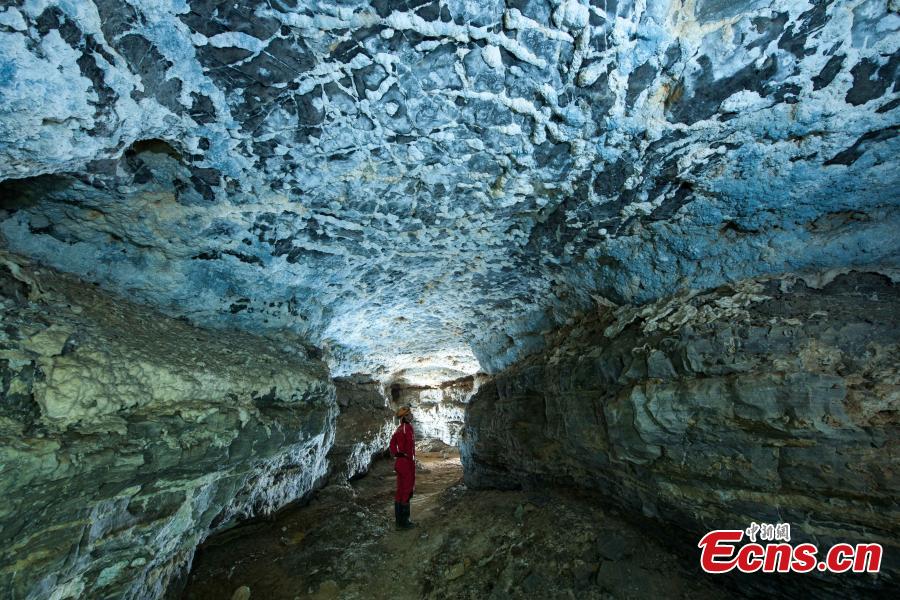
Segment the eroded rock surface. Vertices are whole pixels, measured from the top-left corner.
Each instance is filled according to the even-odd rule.
[[[889,0],[533,0],[287,1],[13,0],[0,9],[0,179],[7,179],[0,229],[11,248],[176,315],[204,323],[272,332],[289,330],[323,347],[337,374],[389,371],[425,357],[468,371],[495,371],[542,347],[544,334],[603,297],[619,303],[651,301],[685,288],[701,289],[758,274],[849,266],[896,265],[898,254],[898,79],[900,14]]]
[[[391,388],[391,404],[395,409],[407,405],[413,410],[417,444],[428,445],[433,442],[438,441],[445,445],[454,446],[458,444],[459,433],[464,423],[466,408],[469,400],[476,391],[481,378],[477,380],[473,375],[430,386],[397,385]]]
[[[336,378],[335,382],[336,398],[340,413],[336,422],[335,442],[328,457],[332,468],[333,481],[341,482],[366,473],[373,458],[386,451],[394,429],[393,412],[388,407],[388,400],[380,382],[362,378]]]
[[[742,590],[767,591],[771,585],[783,593],[792,582],[806,594],[846,596],[853,587],[887,590],[899,584],[900,518],[896,502],[900,489],[897,468],[900,450],[900,287],[880,273],[850,273],[807,283],[797,278],[746,281],[700,294],[688,294],[642,307],[620,307],[576,324],[560,334],[553,348],[504,372],[482,386],[471,402],[461,444],[468,485],[479,487],[570,485],[597,489],[619,506],[654,519],[669,540],[682,540],[686,552],[697,553],[696,542],[711,529],[745,529],[751,522],[792,523],[792,540],[814,541],[822,551],[837,542],[883,544],[884,560],[880,576],[811,575],[743,578]]]
[[[4,259],[0,426],[3,436],[0,582],[20,597],[159,594],[206,533],[239,515],[266,512],[309,490],[324,473],[337,409],[330,377],[361,374],[385,383],[398,373],[502,373],[476,396],[464,449],[472,484],[574,483],[596,487],[624,506],[689,534],[748,519],[801,522],[818,541],[881,540],[896,561],[897,291],[877,275],[843,275],[820,290],[790,279],[752,280],[787,273],[882,272],[900,267],[900,14],[895,0],[124,0],[7,0],[0,8],[0,247],[100,286],[99,290]],[[387,434],[371,390],[346,390],[345,435],[333,455],[339,478],[357,474]],[[422,433],[454,441],[462,405],[420,402]],[[897,582],[895,562],[877,579],[853,578],[861,588]]]
[[[257,337],[235,332],[212,333],[111,296],[71,278],[30,267],[25,261],[0,251],[0,485],[0,595],[11,600],[85,598],[153,598],[161,596],[169,582],[189,567],[195,546],[211,532],[229,526],[238,518],[268,513],[308,493],[327,473],[326,455],[333,441],[336,410],[333,387],[323,362],[283,352]]]

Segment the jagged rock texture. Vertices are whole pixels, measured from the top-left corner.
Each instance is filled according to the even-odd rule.
[[[461,441],[466,483],[473,487],[567,485],[595,488],[632,514],[642,514],[650,519],[652,531],[696,557],[696,542],[711,529],[743,529],[753,522],[792,523],[793,541],[814,541],[822,552],[836,542],[878,542],[885,547],[880,576],[812,575],[741,578],[737,583],[743,592],[784,593],[794,584],[804,597],[843,597],[877,589],[886,594],[900,583],[900,515],[896,502],[900,489],[897,467],[900,452],[900,286],[881,274],[850,273],[829,281],[834,273],[806,282],[797,278],[749,280],[700,294],[686,294],[642,307],[611,308],[561,332],[553,348],[504,372],[482,386],[471,401]]]
[[[600,299],[642,303],[688,288],[700,289],[758,274],[898,263],[898,79],[900,14],[889,0],[434,0],[313,2],[309,0],[9,1],[0,10],[0,179],[6,179],[0,230],[13,249],[200,324],[239,326],[261,332],[291,331],[323,348],[336,373],[385,372],[423,360],[468,371],[495,371],[542,347],[544,334]]]
[[[388,401],[381,383],[370,379],[348,378],[334,379],[336,398],[340,413],[335,424],[335,441],[328,458],[332,468],[332,479],[337,483],[342,483],[354,477],[367,473],[373,458],[386,451],[394,428],[393,413],[388,407]]]
[[[458,444],[459,434],[464,422],[467,403],[476,390],[481,378],[477,381],[474,375],[446,382],[432,386],[395,386],[391,388],[391,405],[396,409],[402,406],[409,406],[413,412],[417,443],[428,444],[428,442],[438,440],[444,444],[454,446]]]
[[[830,276],[845,270],[882,271],[900,266],[900,117],[900,16],[895,0],[169,0],[7,0],[0,8],[0,244],[13,252],[102,286],[104,293],[28,268],[4,254],[2,347],[0,583],[19,597],[159,594],[210,528],[301,495],[324,475],[337,407],[321,355],[339,376],[364,373],[382,382],[401,372],[503,373],[477,393],[464,446],[470,483],[502,485],[545,480],[601,487],[624,506],[691,534],[749,518],[800,522],[821,541],[876,538],[896,557],[897,291],[877,275]],[[376,427],[366,439],[341,438],[336,469],[349,478],[386,434]],[[732,284],[754,276],[829,272],[821,292],[789,279]],[[379,419],[347,398],[345,421]],[[897,582],[892,563],[880,580],[853,579],[860,586]],[[106,297],[106,291],[152,307],[169,317]],[[448,417],[422,409],[427,424]]]
[[[0,594],[9,600],[99,598],[155,598],[163,595],[168,584],[189,568],[195,546],[212,531],[222,529],[240,518],[269,513],[309,492],[328,473],[326,455],[332,443],[337,409],[327,369],[322,362],[279,351],[260,339],[243,333],[210,333],[109,295],[68,277],[36,270],[14,256],[0,252],[0,468]]]

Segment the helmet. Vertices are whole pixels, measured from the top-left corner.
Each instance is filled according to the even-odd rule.
[[[396,417],[402,417],[407,415],[411,413],[411,409],[407,406],[402,407],[396,411]]]

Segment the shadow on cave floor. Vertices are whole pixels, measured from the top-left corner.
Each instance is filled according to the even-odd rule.
[[[396,531],[393,522],[393,492],[395,480],[390,459],[376,460],[368,475],[347,486],[332,485],[322,489],[308,505],[282,511],[273,522],[254,522],[209,539],[198,551],[183,597],[187,600],[227,600],[246,585],[253,600],[308,598],[372,599],[467,598],[721,598],[722,592],[683,570],[683,563],[616,515],[587,498],[560,492],[488,491],[468,490],[462,483],[462,470],[458,454],[422,453],[411,517],[420,525],[409,531]]]

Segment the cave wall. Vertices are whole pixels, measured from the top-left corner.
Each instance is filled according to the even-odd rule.
[[[334,380],[337,403],[340,411],[336,423],[334,444],[328,456],[332,467],[332,479],[341,482],[366,473],[373,458],[386,451],[394,429],[393,412],[388,406],[388,400],[381,382],[362,377],[341,377]]]
[[[470,399],[477,389],[477,382],[475,376],[468,376],[432,386],[424,386],[406,385],[393,387],[391,405],[396,409],[402,406],[409,406],[413,411],[417,442],[427,445],[437,439],[444,444],[454,446],[458,445],[459,435],[464,423],[466,407]]]
[[[272,343],[244,333],[202,330],[107,294],[67,276],[36,268],[19,258],[0,251],[0,471],[0,595],[11,600],[83,598],[156,598],[190,566],[195,546],[212,531],[221,530],[240,518],[269,513],[309,493],[327,473],[326,455],[334,439],[335,392],[324,363],[273,347]]]
[[[609,308],[562,331],[547,352],[519,363],[483,385],[470,403],[461,442],[466,484],[477,487],[568,485],[592,488],[630,513],[646,517],[670,541],[680,539],[687,557],[697,556],[696,542],[711,529],[745,529],[751,522],[792,523],[793,540],[815,541],[821,549],[838,542],[878,542],[885,548],[880,577],[809,574],[794,582],[808,594],[845,596],[853,586],[887,589],[900,578],[900,515],[896,501],[900,491],[900,287],[885,275],[853,272],[842,275],[747,280],[700,293],[687,293],[648,305]],[[740,585],[764,591],[791,578],[746,577]]]

